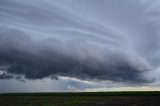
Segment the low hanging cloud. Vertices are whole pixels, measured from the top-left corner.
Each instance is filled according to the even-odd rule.
[[[158,14],[160,9],[154,5],[159,4],[158,1],[148,0],[149,1],[141,0],[126,0],[122,1],[110,0],[100,0],[102,1],[94,0],[67,0],[69,1],[61,0],[57,1],[43,0],[33,0],[33,2],[22,0],[0,0],[0,62],[1,66],[9,66],[6,71],[9,73],[18,74],[22,74],[29,79],[37,79],[47,77],[51,75],[57,75],[73,77],[89,80],[108,80],[122,82],[126,82],[141,83],[151,81],[155,79],[153,74],[148,78],[145,73],[157,73],[156,70],[159,66],[159,41],[158,43],[159,35],[159,29]]]

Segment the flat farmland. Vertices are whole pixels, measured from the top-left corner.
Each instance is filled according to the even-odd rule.
[[[160,106],[160,92],[98,92],[92,93],[94,92],[89,92],[87,93],[10,93],[0,94],[0,106]]]

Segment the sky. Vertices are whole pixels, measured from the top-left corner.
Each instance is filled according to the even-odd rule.
[[[34,0],[30,1],[24,0],[0,0],[0,92],[54,92],[95,91],[116,91],[141,90],[139,91],[153,90],[157,91],[160,90],[160,45],[159,41],[160,37],[160,23],[159,19],[160,9],[160,0]]]

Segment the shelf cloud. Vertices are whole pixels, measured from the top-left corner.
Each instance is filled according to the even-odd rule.
[[[145,83],[160,80],[156,77],[160,75],[158,70],[160,62],[160,50],[159,39],[160,35],[159,28],[160,28],[159,15],[160,10],[159,6],[160,4],[158,0],[125,0],[121,1],[113,0],[100,0],[102,1],[94,0],[60,0],[56,1],[46,0],[34,0],[31,2],[24,0],[0,0],[0,66],[8,66],[6,70],[9,73],[25,75],[25,78],[32,79],[38,79],[51,76],[51,75],[60,76],[74,77],[85,80],[108,80],[120,82],[139,83]]]

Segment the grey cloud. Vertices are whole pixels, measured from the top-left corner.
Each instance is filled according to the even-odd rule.
[[[128,54],[118,52],[121,50],[115,51],[111,51],[109,48],[107,54],[104,47],[102,48],[96,45],[90,44],[84,41],[83,43],[78,43],[69,39],[69,42],[65,42],[65,45],[61,42],[57,40],[53,39],[48,40],[47,39],[47,43],[41,43],[46,41],[44,41],[37,43],[30,38],[25,36],[28,34],[17,30],[8,28],[1,28],[1,39],[1,63],[11,65],[8,69],[8,73],[21,74],[25,74],[26,78],[35,79],[40,78],[47,77],[53,74],[76,77],[85,79],[89,78],[90,79],[112,80],[121,81],[142,81],[145,79],[141,79],[139,75],[144,71],[148,71],[148,67],[139,65],[134,65],[133,59],[131,59],[132,55],[128,56]],[[60,46],[51,47],[51,44],[58,45],[58,41]],[[69,48],[71,49],[66,50],[62,47]],[[144,69],[140,69],[137,67],[144,67]],[[70,47],[71,43],[71,41],[73,46]],[[8,40],[9,42],[11,44],[8,44]],[[137,57],[137,59],[142,60]],[[62,48],[59,50],[57,49]],[[126,54],[126,56],[123,55]],[[14,36],[12,37],[9,36]]]
[[[105,0],[100,1],[96,0],[81,1],[77,0],[74,1],[70,0],[67,2],[63,0],[52,2],[48,0],[44,1],[40,0],[33,0],[33,3],[23,0],[0,0],[0,65],[10,65],[7,71],[8,73],[21,74],[25,75],[26,78],[33,79],[43,78],[52,75],[58,75],[76,77],[82,79],[89,79],[108,80],[139,83],[148,81],[148,79],[143,77],[143,74],[154,69],[153,67],[158,65],[156,64],[153,58],[159,49],[158,46],[158,26],[160,25],[154,23],[150,20],[153,16],[146,12],[145,2],[140,2],[137,0],[133,1],[129,0],[124,0],[123,2],[112,0],[107,1]]]

